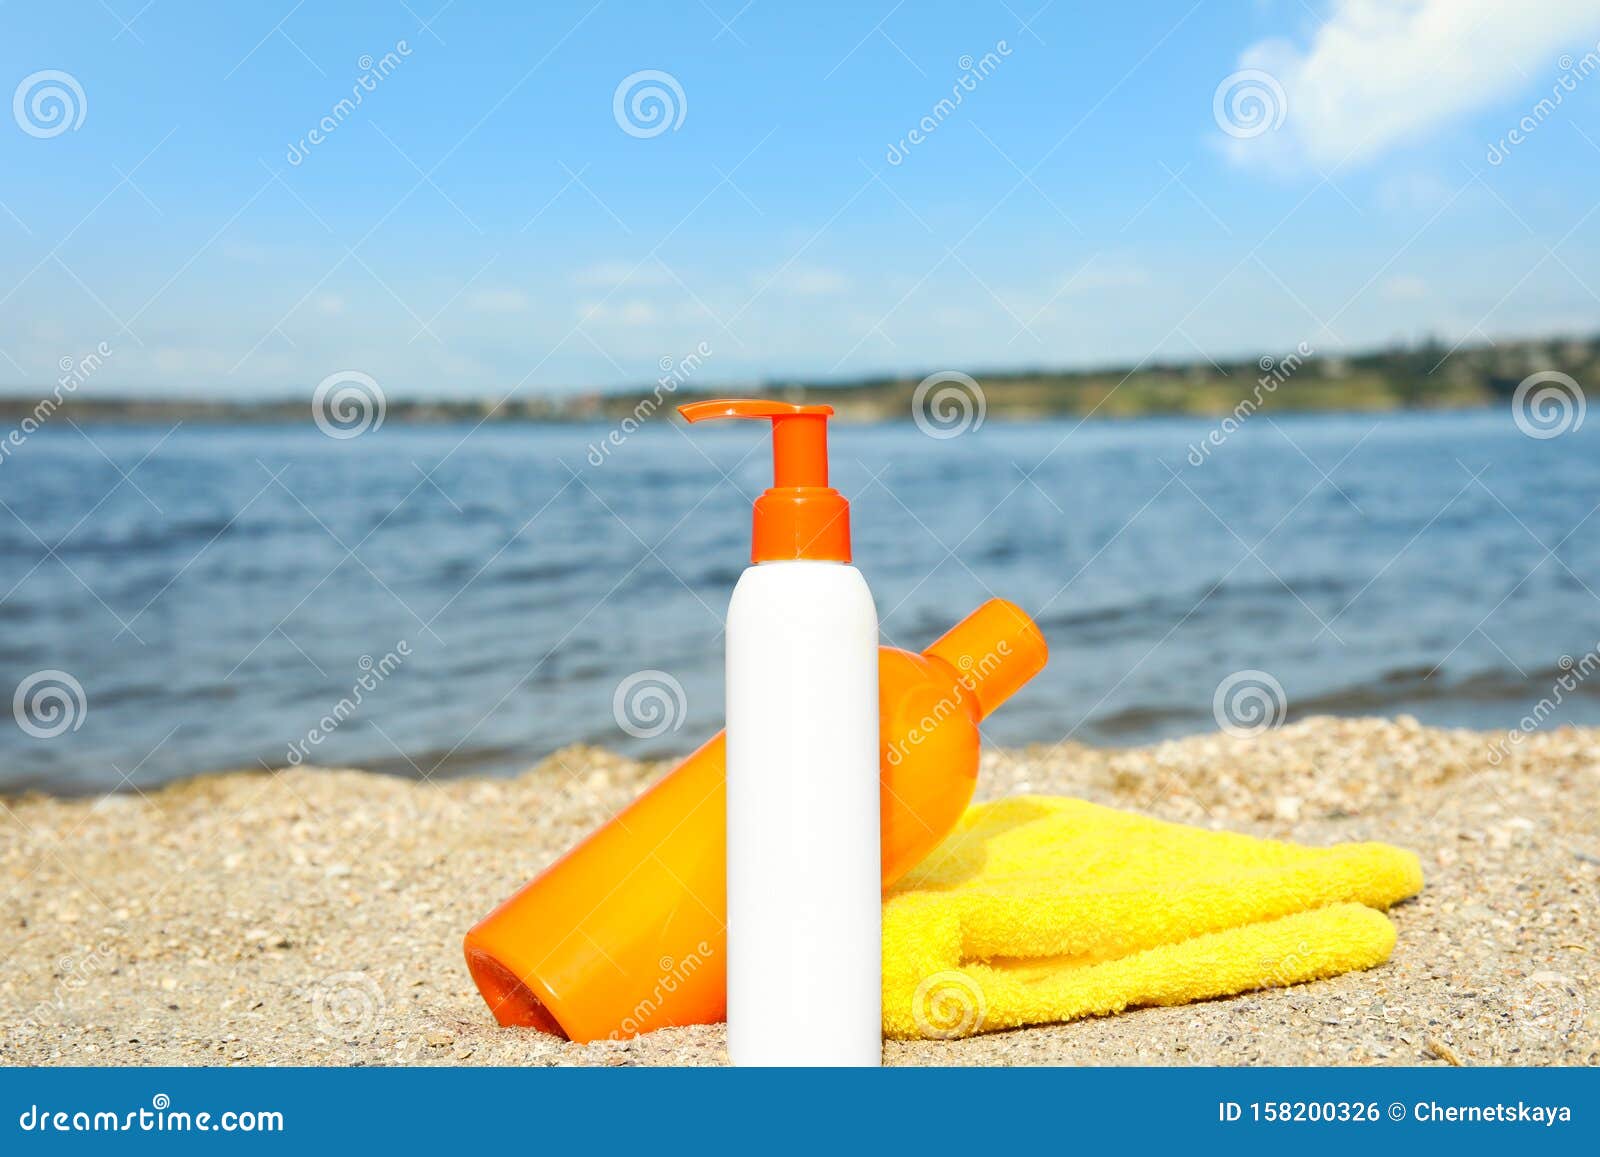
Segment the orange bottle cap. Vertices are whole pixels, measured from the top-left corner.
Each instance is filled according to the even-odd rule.
[[[1008,600],[993,598],[955,625],[922,653],[943,660],[956,669],[960,685],[973,694],[978,703],[980,717],[987,717],[1044,667],[1048,657],[1048,646],[1043,635],[1030,616]]]
[[[678,412],[690,423],[717,418],[767,419],[772,421],[774,482],[754,503],[752,563],[801,559],[843,562],[851,561],[848,501],[828,483],[827,420],[833,413],[831,406],[794,404],[754,399],[723,399],[681,405]]]

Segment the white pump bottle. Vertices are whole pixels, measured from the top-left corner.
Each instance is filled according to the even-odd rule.
[[[774,484],[755,502],[752,562],[735,587],[726,622],[728,1047],[734,1065],[875,1066],[881,1064],[881,895],[877,614],[867,583],[851,563],[848,502],[828,485],[826,434],[831,407],[733,400],[695,403],[679,408],[690,423],[711,418],[769,419],[773,422]]]

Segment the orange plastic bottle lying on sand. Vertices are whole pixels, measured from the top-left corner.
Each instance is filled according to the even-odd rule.
[[[610,1037],[621,1039],[666,1026],[717,1022],[725,1016],[726,983],[724,735],[719,733],[630,805],[476,925],[464,939],[469,972],[500,1024],[536,1027],[581,1042]],[[1045,665],[1048,647],[1033,621],[1014,604],[995,598],[982,605],[922,653],[880,648],[881,844],[884,887],[897,881],[952,830],[974,794],[979,755],[979,723]]]

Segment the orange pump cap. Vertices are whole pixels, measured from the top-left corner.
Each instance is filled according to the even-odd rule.
[[[802,559],[844,562],[851,561],[848,501],[828,484],[827,421],[834,409],[826,405],[800,405],[760,399],[719,399],[681,405],[678,412],[690,423],[717,418],[770,419],[773,432],[773,484],[754,502],[752,562]]]

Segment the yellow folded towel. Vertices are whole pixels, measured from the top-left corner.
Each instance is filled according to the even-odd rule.
[[[1379,910],[1418,892],[1424,883],[1416,855],[1378,842],[1315,848],[1174,824],[1067,798],[1020,796],[972,807],[953,834],[889,893],[884,910],[884,1018],[886,1035],[896,1038],[951,1038],[986,1031],[1118,1012],[1130,1006],[1175,1004],[1317,979],[1374,966],[1387,960],[1395,941],[1394,927]]]

